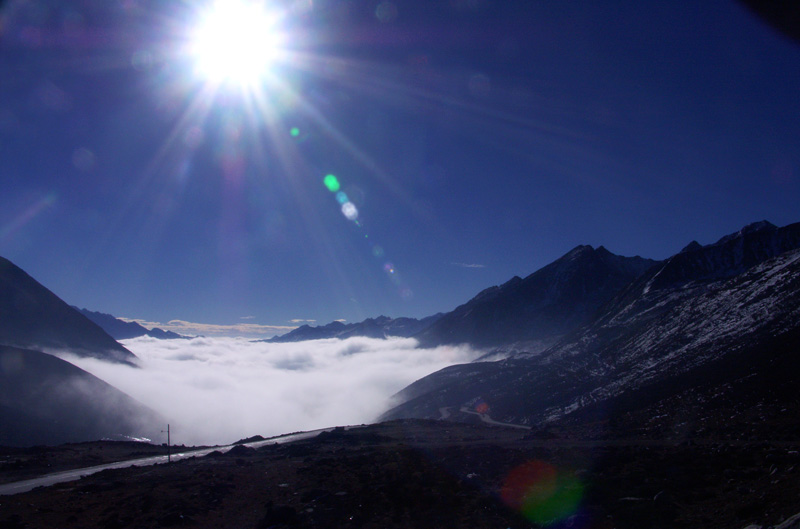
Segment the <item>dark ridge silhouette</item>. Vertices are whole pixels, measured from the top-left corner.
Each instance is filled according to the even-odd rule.
[[[66,351],[76,355],[93,357],[110,361],[134,365],[136,357],[99,327],[59,298],[18,267],[6,259],[0,256],[0,344],[42,351]]]
[[[451,366],[411,384],[395,396],[399,405],[385,414],[383,418],[440,418],[442,409],[447,409],[455,420],[469,420],[473,417],[459,412],[462,408],[474,411],[477,403],[485,404],[493,420],[534,426],[562,421],[597,420],[598,412],[624,404],[633,414],[645,406],[712,383],[727,388],[743,378],[757,373],[767,388],[774,378],[787,388],[787,377],[796,384],[800,375],[774,369],[786,363],[786,352],[800,348],[800,223],[778,228],[765,222],[749,226],[708,246],[692,244],[680,253],[651,268],[598,311],[587,325],[569,332],[555,344],[542,351],[506,348],[503,360]]]
[[[421,319],[403,317],[397,318],[390,318],[386,316],[380,316],[376,318],[369,318],[361,322],[351,324],[335,321],[327,325],[314,327],[303,325],[286,334],[261,341],[273,343],[280,343],[319,339],[336,338],[342,339],[359,336],[375,338],[398,337],[412,337],[436,322],[443,315],[437,314]]]
[[[0,445],[11,446],[53,445],[62,443],[133,437],[156,438],[161,425],[168,422],[153,411],[107,383],[73,365],[54,356],[36,351],[0,345]]]
[[[480,347],[498,346],[520,341],[533,340],[550,344],[562,335],[588,322],[598,309],[634,279],[657,262],[639,257],[624,257],[613,254],[603,247],[579,246],[559,259],[523,279],[516,276],[503,285],[489,288],[481,292],[470,301],[443,316],[436,322],[417,336],[422,345],[429,346],[444,344],[468,343]]]

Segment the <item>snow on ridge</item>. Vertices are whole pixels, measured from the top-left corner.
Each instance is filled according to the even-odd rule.
[[[703,285],[698,285],[665,295],[657,303],[641,312],[638,316],[661,311],[661,317],[652,318],[643,329],[613,351],[613,361],[590,373],[597,383],[593,388],[561,405],[548,408],[541,413],[544,421],[552,421],[578,410],[587,404],[612,397],[655,380],[687,371],[744,346],[740,339],[747,335],[756,335],[772,329],[775,334],[788,330],[790,322],[800,321],[800,288],[780,288],[774,288],[800,282],[800,249],[782,255],[756,266],[740,276]],[[575,350],[574,345],[563,347],[551,356],[561,358]],[[638,318],[633,317],[623,323],[629,326],[636,325]],[[594,335],[583,344],[589,350]],[[624,324],[615,317],[608,323]],[[587,333],[581,338],[589,338],[591,333]]]

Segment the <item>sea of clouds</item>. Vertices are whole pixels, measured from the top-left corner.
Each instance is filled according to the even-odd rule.
[[[164,340],[142,337],[121,342],[140,359],[140,368],[134,368],[89,358],[70,357],[65,359],[100,378],[160,413],[170,421],[173,443],[190,445],[205,444],[222,444],[258,434],[266,437],[286,433],[340,425],[370,423],[389,408],[392,395],[413,381],[449,365],[467,362],[479,355],[467,347],[445,346],[422,350],[414,339],[377,339],[365,338],[333,339],[277,344],[254,342],[241,338],[197,338],[186,340]]]

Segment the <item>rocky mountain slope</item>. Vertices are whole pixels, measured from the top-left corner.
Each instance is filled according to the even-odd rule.
[[[589,322],[599,308],[613,298],[621,289],[657,262],[639,257],[624,257],[613,254],[603,247],[579,246],[557,260],[523,279],[515,277],[504,284],[486,289],[469,301],[441,317],[438,321],[416,336],[424,347],[445,344],[468,343],[477,347],[489,347],[524,342],[526,348],[545,349],[565,334]]]
[[[67,351],[78,356],[88,356],[121,363],[134,364],[136,357],[99,327],[55,295],[18,267],[6,259],[0,257],[0,344],[42,351]]]
[[[84,308],[72,307],[76,310],[103,329],[107,333],[116,340],[122,340],[145,336],[160,339],[178,339],[186,337],[171,331],[166,331],[158,328],[148,329],[135,322],[124,321],[109,314],[93,311]]]
[[[273,343],[281,343],[320,339],[335,338],[343,339],[358,336],[374,338],[399,337],[410,337],[416,335],[440,319],[441,313],[421,319],[409,318],[405,317],[393,318],[382,316],[375,318],[369,318],[361,322],[350,324],[336,321],[326,325],[313,327],[308,325],[303,325],[286,334],[261,341]]]
[[[678,394],[704,384],[726,385],[759,372],[780,375],[773,366],[786,364],[786,355],[800,347],[800,249],[800,223],[781,228],[759,222],[706,247],[695,243],[633,281],[599,311],[588,325],[573,331],[544,351],[514,351],[506,360],[449,367],[415,383],[397,395],[404,402],[383,417],[441,417],[442,409],[475,410],[478,405],[495,420],[531,425],[557,423],[577,416],[593,417],[623,401],[641,407],[657,398]]]

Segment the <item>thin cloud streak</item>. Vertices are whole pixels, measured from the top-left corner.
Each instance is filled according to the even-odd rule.
[[[373,421],[387,409],[392,395],[413,381],[449,365],[468,362],[480,354],[466,347],[442,347],[421,350],[414,339],[390,339],[352,338],[345,340],[332,339],[280,344],[258,343],[236,338],[196,338],[189,340],[158,340],[147,336],[121,342],[141,359],[139,369],[88,358],[64,357],[69,361],[99,377],[168,418],[174,430],[173,438],[177,444],[219,444],[258,434],[266,436],[338,425],[359,424]]]
[[[486,265],[480,264],[461,263],[453,262],[452,265],[461,267],[466,268],[486,268]]]

